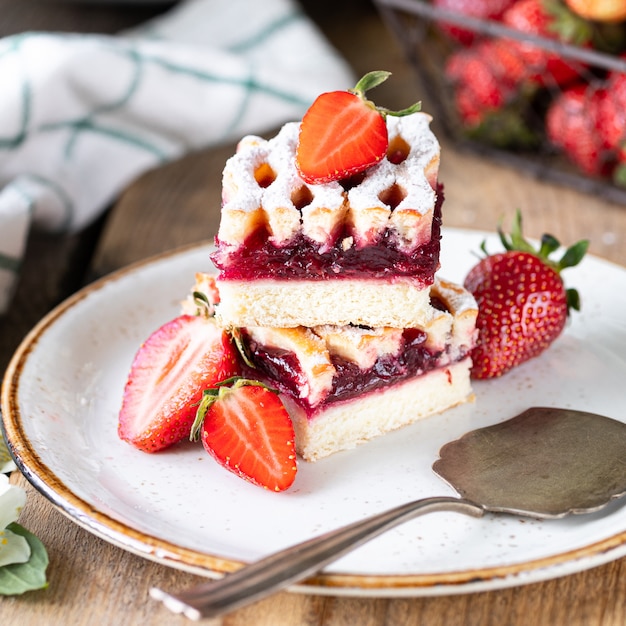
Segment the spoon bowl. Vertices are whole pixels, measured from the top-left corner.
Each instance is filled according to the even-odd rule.
[[[569,514],[582,514],[597,511],[626,493],[626,424],[597,414],[567,409],[534,407],[502,423],[469,432],[457,440],[444,445],[440,451],[440,457],[433,465],[433,470],[463,497],[479,504],[486,511],[523,515],[538,518],[559,518]]]

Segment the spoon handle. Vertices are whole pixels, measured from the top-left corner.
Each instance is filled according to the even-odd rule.
[[[156,588],[151,589],[150,594],[154,599],[162,601],[166,607],[175,613],[182,613],[189,618],[196,620],[207,617],[214,617],[252,603],[307,577],[317,572],[325,566],[367,541],[404,522],[423,514],[442,511],[452,511],[480,518],[485,510],[475,503],[456,497],[430,497],[404,504],[387,511],[356,522],[283,550],[242,568],[217,580],[207,582],[177,594],[170,594]]]

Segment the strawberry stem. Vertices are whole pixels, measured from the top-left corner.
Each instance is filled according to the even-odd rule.
[[[360,98],[365,103],[373,108],[377,111],[384,117],[388,115],[399,117],[406,116],[421,110],[421,102],[417,102],[409,107],[399,111],[393,111],[383,107],[379,107],[365,97],[366,92],[383,83],[391,76],[391,72],[380,70],[376,70],[367,73],[358,81],[354,88],[347,90]]]
[[[549,234],[543,234],[541,240],[541,245],[539,251],[539,257],[546,258],[560,247],[560,242],[553,236]]]
[[[510,235],[507,235],[503,230],[500,222],[497,228],[498,235],[503,246],[507,251],[522,251],[534,254],[538,253],[529,242],[527,242],[523,235],[522,228],[522,218],[521,211],[518,210],[514,219]]]

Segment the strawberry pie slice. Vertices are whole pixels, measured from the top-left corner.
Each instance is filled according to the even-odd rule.
[[[278,328],[346,324],[411,328],[429,323],[432,313],[428,295],[439,263],[442,193],[437,181],[440,149],[438,141],[430,129],[431,116],[418,112],[402,117],[387,116],[388,148],[385,157],[365,171],[345,179],[321,183],[306,183],[299,174],[296,162],[300,123],[288,123],[270,140],[249,136],[240,141],[236,154],[227,161],[223,174],[223,194],[220,226],[212,259],[219,271],[217,281],[221,301],[215,313],[223,325],[240,327],[255,326]]]
[[[294,424],[297,453],[306,460],[314,461],[341,450],[345,450],[390,431],[472,399],[469,370],[471,366],[470,352],[476,339],[475,322],[478,310],[473,296],[461,286],[437,278],[429,292],[427,310],[428,323],[419,327],[408,328],[324,325],[286,328],[251,326],[238,329],[243,349],[250,364],[248,377],[259,379],[278,390]],[[194,293],[204,293],[209,301],[214,304],[216,295],[212,276],[198,273]],[[194,313],[195,301],[191,297],[185,305],[186,313]]]

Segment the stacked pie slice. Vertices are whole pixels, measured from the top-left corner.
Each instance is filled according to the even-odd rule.
[[[311,462],[471,399],[469,354],[475,342],[476,303],[470,294],[460,286],[438,278],[442,197],[438,176],[440,145],[430,129],[431,117],[421,112],[403,117],[387,117],[389,148],[386,157],[363,173],[344,180],[312,185],[301,180],[295,162],[299,124],[286,124],[274,138],[245,137],[224,168],[221,222],[212,259],[219,272],[215,278],[199,274],[196,288],[216,303],[216,318],[226,327],[238,329],[255,371],[249,373],[279,390],[294,422],[298,454]]]

